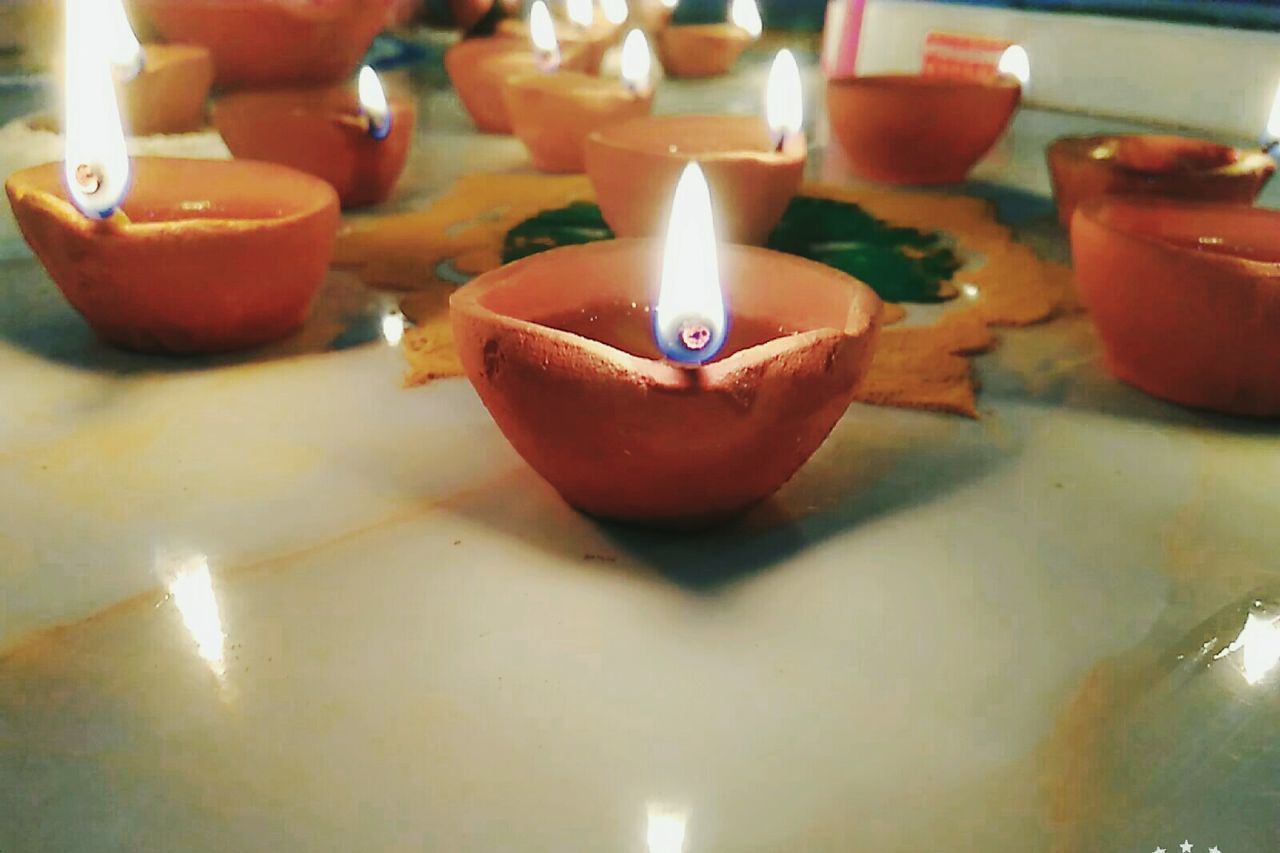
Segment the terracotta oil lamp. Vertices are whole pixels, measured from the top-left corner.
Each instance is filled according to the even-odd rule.
[[[466,373],[502,432],[524,459],[574,507],[594,516],[656,526],[696,528],[730,519],[773,494],[806,462],[844,413],[871,360],[882,306],[872,290],[837,271],[796,257],[744,246],[716,246],[707,184],[692,164],[677,190],[666,247],[653,240],[619,240],[551,250],[488,273],[455,292],[450,302],[455,336]]]
[[[789,51],[781,51],[770,74],[766,110],[768,121],[748,116],[659,116],[629,120],[591,133],[586,142],[586,168],[604,217],[617,236],[642,237],[662,234],[672,193],[688,159],[701,163],[721,211],[722,238],[730,242],[762,244],[776,225],[802,182],[808,147],[802,128],[802,100],[798,68]]]
[[[657,48],[659,57],[665,71],[669,76],[698,78],[722,75],[728,73],[746,48],[760,38],[763,28],[756,0],[732,0],[730,7],[730,22],[721,24],[675,25],[665,27],[657,31]]]
[[[1055,141],[1048,149],[1047,156],[1059,218],[1064,226],[1070,223],[1075,207],[1083,201],[1104,194],[1148,195],[1251,205],[1275,172],[1276,166],[1272,158],[1260,150],[1242,150],[1201,140],[1169,135],[1117,135],[1065,138]]]
[[[611,80],[575,72],[562,71],[554,74],[536,72],[507,79],[505,91],[506,106],[516,135],[528,149],[534,166],[544,172],[583,172],[585,168],[584,142],[590,133],[604,126],[631,118],[648,115],[652,107],[651,58],[647,42],[640,30],[632,30],[624,43],[621,80]]]
[[[238,157],[283,164],[326,180],[336,189],[344,209],[378,204],[388,198],[406,163],[414,133],[416,109],[412,101],[397,97],[387,98],[377,74],[368,66],[362,67],[356,91],[349,86],[311,89],[231,93],[214,103],[213,122],[233,154]]]
[[[331,0],[299,3],[292,0],[133,0],[135,6],[168,42],[203,45],[212,55],[219,88],[256,88],[287,85],[336,83],[351,74],[388,18],[391,0]]]
[[[546,4],[541,0],[535,0],[530,12],[529,40],[498,37],[465,39],[450,47],[445,54],[445,68],[463,105],[480,131],[487,133],[511,134],[513,127],[503,90],[509,79],[535,72],[550,74],[559,71],[582,71],[586,69],[584,54],[580,46],[560,47]]]
[[[1152,395],[1187,406],[1246,416],[1279,417],[1280,409],[1280,212],[1227,204],[1211,204],[1144,197],[1102,196],[1080,202],[1072,219],[1072,250],[1078,285],[1102,343],[1107,366],[1114,375]]]
[[[260,162],[188,160],[172,158],[128,158],[108,57],[95,41],[103,30],[99,0],[69,0],[66,89],[66,161],[22,170],[8,177],[6,190],[21,232],[59,288],[103,340],[130,349],[174,353],[209,352],[251,346],[279,338],[301,325],[328,266],[338,218],[337,196],[329,184],[291,169]]]
[[[974,165],[994,146],[1019,106],[1025,78],[1019,79],[1024,68],[1011,68],[1002,60],[1003,71],[989,80],[905,74],[872,75],[830,80],[827,91],[827,103],[832,132],[844,151],[851,170],[859,177],[888,184],[911,185],[953,184],[963,182]]]
[[[621,21],[615,23],[604,15],[598,15],[591,0],[568,0],[566,6],[568,21],[554,22],[554,34],[558,43],[566,50],[573,49],[580,57],[580,71],[591,74],[599,73],[605,54],[618,38]],[[529,23],[509,18],[499,23],[497,30],[499,36],[527,42],[532,38],[532,6]]]
[[[198,131],[205,126],[205,107],[213,79],[212,61],[207,49],[194,45],[171,45],[149,44],[142,48],[141,69],[123,85],[122,98],[126,124],[131,135],[178,134]]]

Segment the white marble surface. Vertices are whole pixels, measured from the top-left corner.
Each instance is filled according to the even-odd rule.
[[[508,447],[463,379],[404,391],[399,356],[376,338],[384,300],[344,274],[332,274],[309,332],[270,351],[208,362],[146,359],[102,348],[29,257],[0,262],[0,851],[848,851],[1147,851],[1189,840],[1230,853],[1276,849],[1276,673],[1248,684],[1239,648],[1207,667],[1186,655],[1236,636],[1229,610],[1277,579],[1280,432],[1275,426],[1191,413],[1146,398],[1106,377],[1085,319],[1007,334],[999,352],[981,360],[981,421],[857,406],[779,498],[728,532],[681,538],[601,525],[569,511]],[[993,196],[1038,248],[1061,255],[1064,242],[1049,212],[1040,150],[1055,135],[1115,124],[1027,111],[966,191]],[[436,75],[425,77],[422,139],[395,207],[410,208],[466,170],[523,167],[515,141],[476,137]],[[1135,700],[1102,704],[1088,726],[1060,725],[1086,677],[1114,658]],[[662,109],[714,103],[723,88],[669,85]],[[730,88],[729,107],[752,108],[761,72],[750,68]],[[838,158],[818,155],[814,171],[838,179]]]

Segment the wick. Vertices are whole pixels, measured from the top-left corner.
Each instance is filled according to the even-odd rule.
[[[712,339],[711,329],[704,322],[693,320],[683,322],[679,330],[679,338],[684,347],[690,351],[696,353],[701,351],[709,345]]]
[[[374,141],[381,141],[386,139],[390,134],[392,123],[390,113],[388,113],[386,117],[380,121],[375,120],[372,116],[366,116],[368,134]]]
[[[774,153],[783,153],[786,141],[786,132],[778,134],[775,145]]]
[[[88,164],[79,164],[75,171],[76,182],[84,193],[91,196],[100,191],[104,182],[101,174],[95,166]]]

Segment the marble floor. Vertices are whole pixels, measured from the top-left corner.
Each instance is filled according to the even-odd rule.
[[[1086,318],[1004,334],[1001,349],[979,360],[980,420],[854,405],[813,461],[771,502],[728,531],[677,537],[598,523],[572,512],[508,447],[464,379],[403,390],[401,357],[379,335],[390,302],[345,273],[331,273],[310,326],[289,342],[247,355],[195,361],[130,356],[99,345],[33,260],[11,239],[0,265],[0,852],[34,851],[920,851],[1140,853],[1189,841],[1198,852],[1259,853],[1280,848],[1280,525],[1276,525],[1280,427],[1186,411],[1147,398],[1107,377]],[[1028,109],[962,192],[984,196],[1041,252],[1064,258],[1065,240],[1052,215],[1041,151],[1053,137],[1119,124]],[[435,66],[407,75],[421,98],[420,140],[393,209],[414,209],[467,171],[528,169],[514,139],[477,136]],[[756,109],[766,57],[756,53],[728,84],[668,83],[658,109]],[[815,175],[843,181],[838,155],[826,157],[820,87],[809,86]]]

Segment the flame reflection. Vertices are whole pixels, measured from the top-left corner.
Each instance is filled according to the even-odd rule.
[[[1254,685],[1263,680],[1280,661],[1280,616],[1265,617],[1250,611],[1240,633],[1232,643],[1214,656],[1215,661],[1240,651],[1242,675],[1249,685]]]
[[[178,559],[162,559],[158,568],[171,598],[196,646],[197,653],[221,683],[226,679],[225,638],[207,556],[201,553]]]

